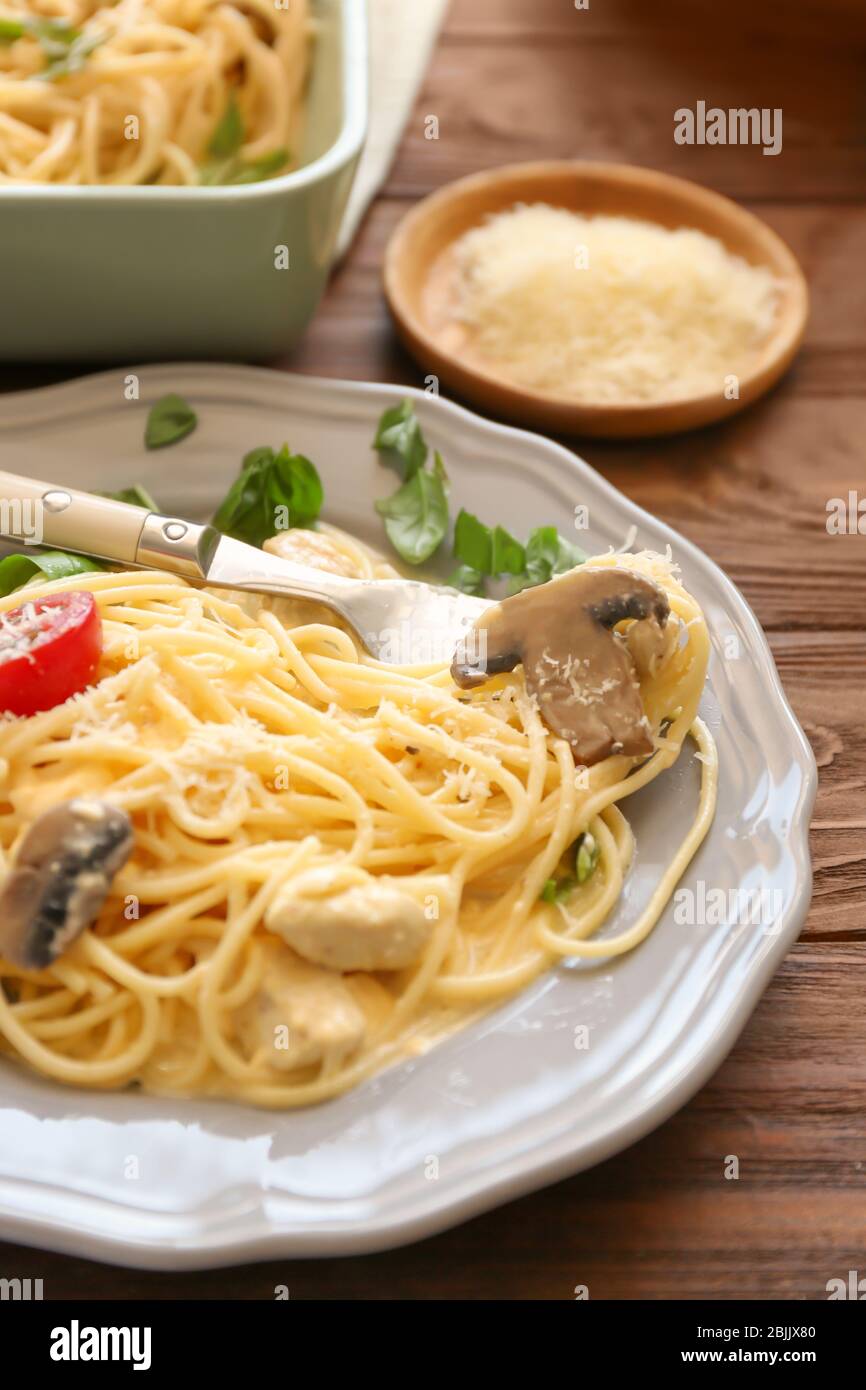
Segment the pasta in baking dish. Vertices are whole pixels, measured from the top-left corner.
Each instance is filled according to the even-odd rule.
[[[0,183],[151,185],[245,184],[286,172],[296,162],[304,109],[304,92],[309,69],[312,25],[308,0],[238,0],[116,0],[0,0]]]

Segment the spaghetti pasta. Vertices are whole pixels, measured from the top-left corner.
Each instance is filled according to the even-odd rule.
[[[566,957],[600,959],[630,951],[648,935],[712,821],[717,776],[715,746],[697,713],[709,654],[704,617],[665,558],[644,554],[600,556],[591,563],[639,570],[665,589],[683,639],[639,685],[656,750],[647,760],[616,754],[588,769],[577,769],[570,745],[547,730],[517,670],[468,693],[457,690],[445,665],[390,667],[363,655],[341,627],[257,601],[247,608],[159,573],[91,573],[32,587],[33,596],[85,588],[94,595],[104,626],[104,660],[96,685],[57,708],[0,726],[0,853],[7,868],[23,835],[43,811],[70,797],[97,796],[129,814],[135,830],[135,852],[115,880],[100,916],[64,955],[43,971],[0,962],[0,1047],[46,1075],[71,1085],[105,1088],[137,1083],[154,1093],[223,1095],[264,1106],[295,1107],[334,1096],[398,1059],[417,1053]],[[619,803],[673,765],[689,733],[699,747],[703,779],[694,822],[635,923],[614,936],[599,934],[621,894],[634,843]],[[323,951],[338,939],[337,897],[351,905],[351,929],[379,931],[385,894],[397,894],[418,932],[412,964],[404,962],[405,930],[389,968],[330,967],[310,955],[297,916],[287,937],[280,904],[301,893],[310,911],[332,912]],[[578,835],[593,836],[599,856],[595,871],[561,900],[545,901],[544,888]],[[378,572],[363,548],[328,531],[357,569]],[[0,615],[21,599],[20,593],[0,602]]]
[[[202,182],[248,182],[287,171],[296,155],[301,127],[311,31],[309,0],[236,0],[120,0],[115,4],[92,0],[0,0],[0,183],[197,185]]]

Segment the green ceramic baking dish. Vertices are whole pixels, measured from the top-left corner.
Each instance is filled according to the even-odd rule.
[[[323,292],[357,161],[365,138],[367,115],[367,36],[365,0],[313,0],[317,31],[299,168],[283,177],[247,186],[201,188],[0,186],[0,263],[6,267],[0,290],[0,360],[101,361],[175,357],[265,358],[291,348],[303,333]]]

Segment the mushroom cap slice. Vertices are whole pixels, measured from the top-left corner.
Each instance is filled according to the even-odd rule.
[[[458,648],[451,669],[454,681],[467,689],[522,663],[526,688],[535,697],[548,729],[569,741],[578,764],[589,766],[616,752],[636,756],[653,752],[653,739],[643,708],[633,660],[626,644],[613,629],[625,619],[650,622],[657,631],[665,628],[671,607],[663,590],[646,576],[621,567],[584,565],[555,580],[514,595],[484,613]]]
[[[0,892],[0,957],[26,969],[42,969],[53,963],[98,916],[116,873],[128,861],[134,842],[132,823],[126,812],[101,799],[77,798],[52,808],[33,823],[19,846],[12,868]]]

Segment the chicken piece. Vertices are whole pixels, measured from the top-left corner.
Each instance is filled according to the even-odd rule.
[[[332,574],[350,578],[357,577],[357,570],[352,564],[350,557],[342,553],[331,538],[323,533],[303,528],[294,528],[275,535],[264,542],[264,550],[286,561],[318,569]]]
[[[417,962],[425,950],[449,892],[449,879],[440,875],[404,879],[385,876],[372,876],[358,869],[341,877],[313,870],[290,882],[275,900],[266,916],[266,928],[278,935],[307,960],[337,971],[401,970]]]
[[[322,533],[302,528],[294,528],[277,534],[265,541],[263,549],[287,561],[343,577],[354,578],[360,577],[360,571],[353,563],[350,555],[342,553],[330,537]],[[277,595],[247,594],[237,592],[233,598],[250,617],[257,618],[261,611],[270,611],[288,629],[307,624],[316,623],[338,627],[351,635],[352,630],[339,615],[325,605],[309,600],[282,597]]]
[[[282,1071],[320,1064],[339,1065],[356,1052],[363,1042],[366,1030],[365,1016],[349,989],[337,975],[305,963],[282,945],[268,943],[266,966],[260,990],[235,1014],[236,1033],[250,1057],[259,1059]]]

